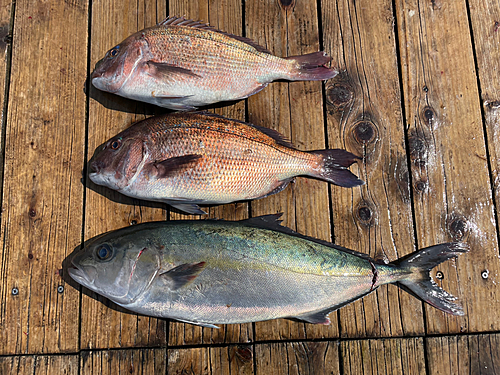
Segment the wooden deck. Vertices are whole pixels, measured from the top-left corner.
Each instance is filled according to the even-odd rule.
[[[500,278],[498,208],[500,201],[500,0],[245,0],[93,0],[0,0],[0,73],[2,113],[1,193],[0,373],[37,374],[300,374],[500,374]],[[309,179],[299,179],[281,193],[266,199],[210,208],[210,217],[236,219],[284,211],[285,224],[297,231],[391,261],[422,247],[457,239],[469,243],[471,252],[436,269],[439,284],[458,297],[466,316],[455,317],[444,314],[391,285],[379,288],[375,293],[330,315],[332,325],[320,326],[285,320],[226,326],[216,330],[130,314],[90,292],[82,292],[60,272],[62,260],[85,240],[102,232],[136,223],[185,216],[93,186],[81,173],[97,145],[127,126],[162,109],[99,92],[87,83],[88,74],[106,51],[132,33],[164,19],[169,14],[205,21],[222,30],[249,37],[281,57],[326,50],[344,73],[327,82],[276,82],[248,100],[215,109],[217,113],[279,130],[302,150],[342,147],[363,156],[363,162],[352,168],[367,184],[351,191]]]

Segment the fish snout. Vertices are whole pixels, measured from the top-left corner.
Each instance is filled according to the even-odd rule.
[[[103,162],[99,160],[94,160],[90,162],[89,167],[89,174],[98,174],[105,166]]]

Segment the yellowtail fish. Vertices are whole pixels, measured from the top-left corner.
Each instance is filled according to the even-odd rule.
[[[381,285],[394,283],[431,305],[449,314],[463,315],[462,308],[453,302],[456,298],[449,294],[434,283],[428,271],[442,262],[468,251],[464,243],[447,243],[425,248],[388,264],[382,264],[366,255],[325,242],[302,236],[279,224],[279,215],[269,215],[236,222],[197,220],[144,223],[107,233],[88,241],[84,248],[69,256],[66,263],[70,275],[75,281],[131,311],[152,316],[172,319],[213,328],[217,324],[245,323],[281,318],[296,318],[310,323],[329,324],[329,313],[370,293]]]
[[[346,151],[339,149],[312,151],[306,152],[297,150],[276,131],[211,114],[178,112],[173,114],[150,118],[135,124],[98,147],[89,165],[89,177],[96,184],[106,186],[130,197],[167,203],[183,211],[194,214],[204,214],[197,204],[219,204],[265,197],[283,190],[294,177],[300,175],[313,177],[344,187],[352,187],[364,183],[347,169],[358,157]]]
[[[301,80],[326,80],[334,77],[338,72],[325,66],[331,59],[325,52],[317,52],[305,55],[282,58],[273,55],[267,50],[248,39],[219,31],[203,23],[176,17],[169,17],[155,26],[135,33],[107,52],[103,59],[98,62],[91,76],[92,83],[96,88],[128,98],[146,102],[176,110],[189,110],[201,106],[217,102],[243,99],[262,90],[271,81],[282,79],[294,81]]]

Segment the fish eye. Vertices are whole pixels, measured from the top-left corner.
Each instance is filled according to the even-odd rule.
[[[119,50],[119,46],[117,46],[113,48],[108,52],[109,56],[113,58],[114,57],[118,54]]]
[[[121,139],[116,139],[118,140],[113,141],[110,146],[112,148],[110,149],[117,150],[121,145]]]
[[[99,259],[104,261],[110,259],[113,253],[113,251],[111,247],[107,244],[104,244],[102,245],[96,249],[96,254],[98,258]]]

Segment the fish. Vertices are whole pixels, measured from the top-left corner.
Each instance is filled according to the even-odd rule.
[[[198,205],[222,204],[237,201],[262,198],[280,192],[298,175],[309,176],[345,187],[354,187],[364,183],[347,168],[359,158],[355,155],[342,149],[320,150],[306,152],[298,150],[279,133],[270,129],[208,113],[177,112],[156,117],[152,117],[136,123],[98,147],[89,163],[89,177],[95,184],[105,186],[130,197],[153,201],[164,202],[182,211],[192,214],[206,214]]]
[[[131,35],[122,42],[110,49],[96,65],[91,75],[91,82],[97,89],[133,99],[176,110],[192,110],[198,107],[222,101],[232,101],[246,98],[260,91],[270,82],[281,79],[293,81],[306,80],[326,80],[334,77],[338,74],[338,70],[325,66],[332,60],[327,54],[321,51],[299,56],[293,56],[281,58],[273,55],[267,50],[249,39],[219,31],[201,22],[186,19],[182,17],[169,17],[153,27],[147,28]]]
[[[456,298],[441,288],[432,280],[429,271],[439,264],[468,251],[467,245],[461,242],[445,243],[425,248],[387,264],[376,261],[367,255],[326,242],[301,235],[280,224],[280,213],[238,221],[208,220],[183,220],[144,223],[112,231],[89,240],[84,247],[69,255],[65,266],[74,281],[135,313],[174,320],[214,328],[221,324],[247,323],[282,318],[298,319],[313,324],[330,324],[328,315],[337,309],[369,294],[382,285],[394,284],[438,309],[453,315],[464,315],[462,307],[454,302]]]

